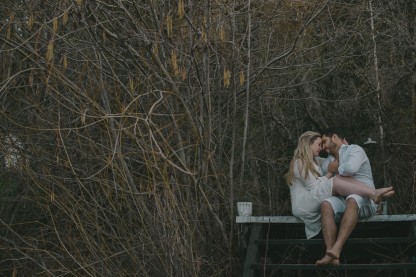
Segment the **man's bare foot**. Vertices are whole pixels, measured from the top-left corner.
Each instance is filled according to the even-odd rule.
[[[316,265],[320,266],[325,265],[339,265],[339,259],[335,259],[327,255],[326,254],[323,258],[317,261],[316,260]]]
[[[371,198],[376,204],[380,203],[383,198],[387,198],[392,197],[395,193],[392,186],[389,187],[377,189],[376,188],[374,196]]]
[[[332,249],[326,250],[326,255],[334,259],[338,259],[337,260],[339,259],[340,251],[335,250],[333,247]]]

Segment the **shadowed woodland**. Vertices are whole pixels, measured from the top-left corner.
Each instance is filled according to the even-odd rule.
[[[349,142],[361,145],[370,137],[378,143],[365,148],[370,158],[377,187],[394,184],[397,196],[389,201],[389,213],[415,213],[416,147],[416,2],[412,0],[325,1],[321,0],[147,0],[21,0],[1,2],[0,15],[0,276],[238,276],[240,270],[237,249],[236,202],[250,200],[255,215],[290,215],[289,190],[283,179],[299,135],[306,130],[318,130],[331,126],[340,126],[348,132]]]

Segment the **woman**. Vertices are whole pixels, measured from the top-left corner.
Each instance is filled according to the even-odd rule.
[[[324,176],[321,167],[323,159],[318,156],[322,148],[322,142],[321,135],[316,132],[308,131],[301,135],[299,139],[297,148],[291,161],[289,171],[286,177],[287,182],[290,188],[292,208],[292,214],[305,222],[305,232],[308,239],[318,234],[320,230],[320,205],[322,201],[332,196],[337,195],[347,196],[351,194],[356,194],[372,200],[377,204],[385,197],[391,197],[394,193],[392,187],[377,189],[373,189],[361,182],[353,178],[349,177],[337,176],[333,177],[333,173],[329,172]]]

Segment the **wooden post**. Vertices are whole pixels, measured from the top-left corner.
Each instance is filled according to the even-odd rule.
[[[242,275],[244,277],[254,277],[255,275],[255,270],[250,266],[253,264],[257,264],[258,260],[258,245],[255,241],[260,239],[261,230],[262,228],[262,224],[253,224],[253,227],[251,232],[250,239],[247,250],[246,258],[244,263]]]

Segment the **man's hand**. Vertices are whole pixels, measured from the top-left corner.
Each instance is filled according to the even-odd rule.
[[[335,161],[331,161],[328,165],[328,171],[332,173],[336,173],[338,170],[339,164],[338,160],[333,160]]]

